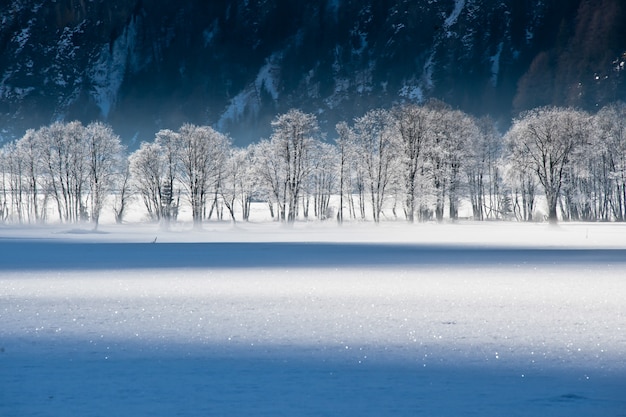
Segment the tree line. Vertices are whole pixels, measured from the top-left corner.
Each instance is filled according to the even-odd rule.
[[[379,223],[385,216],[415,221],[458,219],[461,202],[469,202],[474,220],[511,219],[534,221],[537,212],[547,212],[546,220],[619,221],[626,220],[626,104],[620,102],[606,106],[594,114],[571,108],[541,107],[520,114],[503,135],[489,118],[478,119],[435,100],[422,105],[406,104],[387,109],[374,109],[350,122],[340,122],[331,141],[321,135],[317,117],[294,108],[272,120],[272,135],[246,147],[235,147],[228,136],[208,126],[185,124],[178,131],[160,130],[152,142],[144,142],[130,154],[110,127],[102,123],[59,122],[26,132],[23,137],[0,148],[0,221],[17,223],[72,222],[90,221],[97,227],[107,200],[118,222],[122,222],[131,201],[141,201],[150,219],[166,224],[177,219],[181,203],[190,208],[194,226],[214,217],[248,221],[252,202],[263,202],[275,220],[289,223],[301,219],[371,220]]]

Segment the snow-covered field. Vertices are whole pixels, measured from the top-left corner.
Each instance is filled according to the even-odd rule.
[[[0,416],[202,416],[219,415],[310,416],[626,416],[626,224],[567,224],[554,228],[542,224],[470,223],[450,225],[387,223],[382,225],[299,223],[290,228],[273,223],[229,225],[208,222],[200,232],[183,225],[164,232],[154,225],[102,226],[98,233],[72,226],[0,227]]]

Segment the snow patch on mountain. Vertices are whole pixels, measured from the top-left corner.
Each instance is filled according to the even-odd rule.
[[[274,53],[267,59],[265,64],[260,68],[254,82],[249,85],[233,98],[222,114],[217,124],[218,129],[224,130],[229,123],[239,121],[245,114],[258,114],[262,106],[261,99],[261,93],[264,91],[268,93],[275,102],[279,98],[280,74],[282,53]]]
[[[501,41],[494,56],[490,56],[491,68],[491,82],[494,87],[497,87],[498,80],[500,69],[501,55],[505,44]]]
[[[543,0],[538,0],[536,5],[533,9],[530,16],[528,17],[528,21],[527,26],[525,30],[525,36],[526,44],[529,45],[531,44],[535,37],[535,33],[537,29],[540,25],[544,17],[546,5]]]
[[[74,41],[74,36],[84,32],[87,24],[87,20],[82,20],[76,27],[72,28],[68,26],[65,27],[57,43],[56,54],[56,59],[57,61],[63,58],[67,59],[68,58],[72,59],[75,58],[77,53],[81,46]]]
[[[426,89],[432,89],[434,86],[433,78],[434,64],[434,60],[435,48],[433,48],[433,51],[424,65],[421,80]]]
[[[247,111],[251,111],[257,113],[260,107],[258,93],[251,85],[233,98],[221,116],[217,123],[218,130],[222,131],[226,131],[229,123],[239,120]]]
[[[324,104],[330,109],[336,108],[344,101],[348,99],[350,85],[350,79],[343,77],[334,77],[334,90],[332,94],[324,100]]]
[[[91,95],[99,108],[103,117],[106,119],[115,104],[117,96],[127,70],[129,59],[135,48],[137,34],[136,21],[133,19],[125,29],[121,36],[116,39],[112,45],[107,44],[102,46],[98,58],[93,64],[88,73],[92,84]]]
[[[280,62],[282,58],[282,54],[278,53],[272,55],[260,69],[255,81],[256,89],[260,91],[264,90],[268,92],[275,101],[279,98],[280,68]]]
[[[362,31],[354,31],[353,34],[358,40],[358,47],[354,46],[352,49],[352,54],[356,56],[360,56],[367,50],[368,46],[367,37],[367,33]]]
[[[30,37],[30,23],[29,26],[25,28],[24,28],[15,36],[13,40],[18,44],[18,47],[15,52],[16,55],[20,53],[23,50],[27,43]]]
[[[453,10],[449,16],[448,16],[444,22],[444,27],[445,29],[449,29],[450,27],[456,23],[462,11],[465,6],[465,0],[455,0],[455,5]]]
[[[206,48],[213,43],[215,37],[219,32],[219,23],[217,19],[215,19],[211,25],[206,29],[202,32],[203,37],[204,47]]]
[[[2,79],[0,79],[0,99],[8,99],[10,96],[11,88],[7,83],[12,74],[10,71],[5,71],[2,77]]]
[[[35,91],[35,87],[28,87],[24,88],[20,87],[15,87],[14,89],[15,97],[19,99],[23,99],[31,93]]]

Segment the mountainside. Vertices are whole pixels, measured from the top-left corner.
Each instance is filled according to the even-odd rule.
[[[590,110],[617,99],[626,99],[626,8],[620,0],[364,0],[239,0],[170,2],[162,0],[16,0],[0,8],[0,128],[5,139],[21,135],[26,128],[38,126],[57,119],[106,120],[129,144],[135,139],[150,140],[158,128],[177,128],[184,122],[213,125],[232,136],[238,145],[269,135],[271,118],[293,106],[317,114],[325,131],[332,132],[336,121],[351,119],[376,106],[386,106],[405,101],[422,101],[434,96],[475,115],[489,114],[505,123],[518,111],[545,104],[572,105]]]

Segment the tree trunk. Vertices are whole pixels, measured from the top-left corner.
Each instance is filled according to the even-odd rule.
[[[557,210],[558,200],[557,196],[549,195],[547,195],[548,207],[548,222],[551,224],[556,224],[558,223],[558,219]]]

